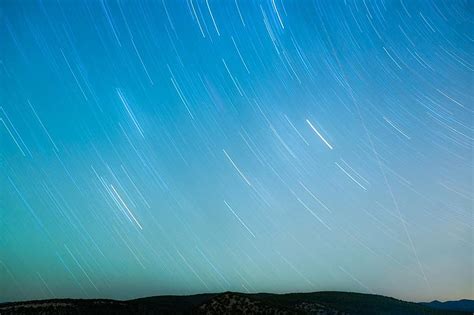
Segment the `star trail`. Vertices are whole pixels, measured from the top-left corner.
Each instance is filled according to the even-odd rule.
[[[83,1],[26,1],[1,0],[0,13],[0,302],[64,297],[121,299],[155,295],[230,291],[251,292],[300,292],[335,290],[383,294],[410,300],[473,298],[473,24],[473,1],[344,0],[260,1],[229,0]]]

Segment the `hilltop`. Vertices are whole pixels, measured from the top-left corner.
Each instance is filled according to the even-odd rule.
[[[434,308],[427,304],[408,302],[388,297],[377,295],[343,292],[325,292],[303,293],[275,294],[264,293],[248,294],[232,292],[190,295],[186,296],[156,296],[124,301],[105,299],[59,299],[5,303],[0,304],[0,315],[43,314],[61,315],[72,314],[115,314],[119,315],[132,314],[315,314],[324,315],[363,314],[376,314],[397,315],[401,314],[446,315],[455,315],[472,314],[472,312],[466,312]]]

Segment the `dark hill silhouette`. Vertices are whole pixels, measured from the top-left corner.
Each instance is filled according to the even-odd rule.
[[[0,304],[0,315],[43,314],[59,315],[72,314],[115,314],[119,315],[132,314],[317,314],[321,315],[368,314],[400,315],[405,314],[442,315],[460,315],[472,313],[433,308],[419,303],[406,302],[385,296],[343,292],[323,292],[305,293],[273,294],[263,293],[249,294],[230,292],[211,294],[201,294],[186,296],[159,296],[142,298],[125,301],[102,299],[60,299],[20,302],[4,303]]]

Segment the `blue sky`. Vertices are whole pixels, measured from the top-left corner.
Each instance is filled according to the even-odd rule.
[[[272,292],[339,290],[383,294],[410,300],[473,298],[472,117],[472,1],[173,1],[1,1],[0,90],[0,301],[64,297],[107,297],[120,299],[162,294],[186,294],[217,291]]]

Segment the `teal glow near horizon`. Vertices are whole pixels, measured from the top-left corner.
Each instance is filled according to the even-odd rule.
[[[333,290],[382,294],[410,300],[473,298],[473,188],[472,1],[194,1],[26,1],[0,1],[0,101],[0,302],[64,297],[125,299],[162,294],[188,294],[225,291],[256,292],[299,292]]]

